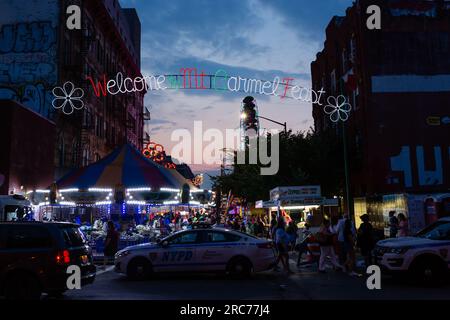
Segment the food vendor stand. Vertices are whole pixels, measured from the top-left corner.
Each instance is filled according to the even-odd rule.
[[[255,206],[257,208],[264,208],[268,210],[269,220],[272,217],[272,213],[285,215],[290,219],[302,223],[307,221],[313,226],[321,223],[324,215],[328,215],[331,210],[325,210],[325,208],[338,207],[338,199],[327,199],[321,195],[321,188],[317,185],[312,186],[297,186],[277,187],[270,191],[270,201],[258,201]]]

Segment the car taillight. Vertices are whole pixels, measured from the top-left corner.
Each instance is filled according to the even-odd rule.
[[[70,262],[70,254],[68,250],[66,250],[59,252],[56,256],[56,263],[59,264],[69,264]]]
[[[271,242],[267,242],[265,243],[257,244],[257,247],[263,249],[272,249],[273,246]]]

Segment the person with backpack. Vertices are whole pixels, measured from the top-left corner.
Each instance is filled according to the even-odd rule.
[[[333,244],[333,234],[330,229],[330,220],[325,219],[320,229],[320,230],[316,236],[316,238],[320,245],[319,273],[325,273],[325,266],[327,258],[329,259],[331,263],[334,267],[340,269],[344,268],[339,264],[338,259],[334,251]]]

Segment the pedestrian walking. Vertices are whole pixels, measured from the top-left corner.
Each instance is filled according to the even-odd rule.
[[[310,230],[309,229],[309,225],[305,222],[304,229],[300,231],[300,235],[297,239],[296,249],[298,253],[297,263],[297,267],[300,268],[301,262],[302,257],[303,253],[307,253],[309,251],[308,246],[308,238],[311,234]]]
[[[104,268],[106,268],[107,261],[114,258],[114,256],[118,250],[119,233],[116,230],[113,221],[108,221],[107,226],[107,234],[105,239],[104,258]]]
[[[320,245],[319,273],[325,273],[325,267],[327,259],[328,259],[334,267],[340,269],[344,268],[339,264],[338,259],[334,251],[333,244],[333,234],[330,229],[330,220],[325,219],[316,237]]]
[[[353,225],[349,217],[348,213],[345,213],[342,217],[338,222],[337,227],[337,233],[339,252],[339,261],[341,265],[345,265],[346,260],[347,262],[347,257],[348,253],[346,249],[348,248],[348,244],[346,244],[345,229],[345,227],[348,220],[352,226]],[[354,237],[355,237],[356,231],[353,226],[351,229],[353,236]]]
[[[346,253],[347,258],[344,264],[347,270],[348,275],[353,276],[360,276],[358,273],[354,272],[355,264],[356,260],[355,247],[355,235],[354,228],[353,224],[351,220],[347,218],[344,223],[343,233],[344,235],[344,249]]]
[[[276,261],[275,268],[276,270],[280,261],[281,261],[284,268],[287,273],[290,274],[292,273],[289,266],[289,261],[288,246],[289,238],[285,230],[285,222],[283,217],[279,217],[276,225],[275,234],[275,241],[278,255]]]
[[[394,238],[397,237],[399,222],[396,216],[395,215],[396,212],[394,211],[390,211],[389,214],[389,225],[388,223],[389,228],[390,238]]]
[[[372,264],[372,251],[374,248],[375,244],[373,228],[372,224],[369,221],[369,215],[365,214],[361,216],[362,222],[358,230],[357,239],[357,244],[361,251],[361,254],[364,258],[366,268]]]
[[[259,217],[258,217],[254,226],[255,237],[256,236],[262,238],[264,234],[264,224],[261,218]]]
[[[269,234],[271,239],[275,239],[275,232],[277,223],[277,219],[275,214],[272,214],[270,223]]]
[[[287,233],[289,237],[289,251],[292,251],[295,247],[296,240],[297,238],[297,234],[298,228],[294,221],[292,220],[289,224],[286,230]]]
[[[399,225],[398,223],[399,228],[398,233],[398,237],[407,237],[409,234],[409,228],[408,221],[406,217],[403,213],[399,213],[398,216]]]

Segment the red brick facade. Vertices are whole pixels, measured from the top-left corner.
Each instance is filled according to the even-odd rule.
[[[66,16],[62,13],[59,31],[59,83],[70,81],[83,88],[86,94],[84,98],[85,108],[70,115],[55,113],[57,128],[57,148],[55,154],[56,178],[74,168],[87,165],[98,160],[108,154],[116,147],[125,143],[130,143],[142,151],[143,145],[143,111],[144,96],[145,92],[103,96],[98,97],[94,95],[92,87],[85,77],[92,77],[96,81],[103,78],[103,74],[108,79],[114,78],[118,72],[134,78],[141,76],[140,65],[140,44],[141,28],[139,19],[134,9],[122,9],[117,0],[87,0],[79,1],[82,8],[82,22],[83,26],[81,31],[68,30],[65,26],[65,20]]]
[[[449,191],[450,183],[450,1],[356,1],[346,12],[346,17],[334,17],[327,27],[324,47],[311,66],[313,87],[316,91],[322,88],[330,95],[345,95],[353,107],[349,120],[345,123],[349,148],[351,192],[353,196],[360,196],[406,192],[424,193]],[[312,108],[316,131],[320,131],[331,128],[341,135],[340,126],[331,122],[320,105],[316,104]],[[382,30],[369,30],[365,23],[369,16],[366,12],[367,7],[374,4],[380,5],[382,15]]]

